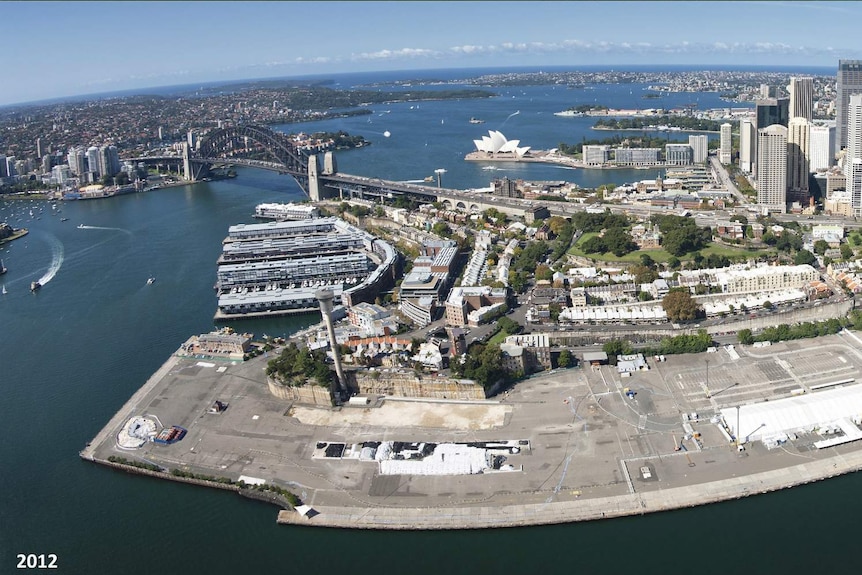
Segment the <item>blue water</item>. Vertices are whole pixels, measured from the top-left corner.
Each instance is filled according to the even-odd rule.
[[[60,203],[56,215],[47,202],[0,202],[0,221],[31,229],[29,236],[0,248],[8,273],[0,279],[9,292],[0,296],[0,533],[0,574],[13,572],[17,553],[57,553],[62,573],[83,574],[165,573],[222,574],[271,572],[368,574],[408,569],[415,574],[508,572],[541,573],[652,572],[678,570],[717,574],[737,569],[745,573],[849,573],[858,571],[855,529],[862,507],[858,494],[862,479],[854,475],[785,492],[691,510],[585,524],[494,531],[422,533],[358,532],[275,526],[275,508],[229,494],[118,473],[80,460],[76,454],[187,337],[213,327],[215,263],[229,224],[250,221],[255,203],[301,199],[302,193],[289,177],[242,168],[238,178],[103,200]],[[364,117],[281,128],[310,130],[343,128],[374,139],[371,147],[337,155],[342,171],[398,179],[417,179],[445,167],[444,183],[457,188],[488,184],[488,172],[462,161],[472,139],[491,127],[538,148],[581,137],[585,126],[549,114],[579,102],[580,91],[539,87],[515,90],[489,101],[431,102],[380,107],[369,125]],[[534,179],[641,178],[650,171],[588,173],[538,165],[506,166],[507,175]],[[234,323],[234,327],[272,335],[288,334],[317,317],[311,316]],[[608,105],[638,106],[627,86],[601,95]],[[29,292],[29,284],[53,270],[57,271],[38,294]],[[469,116],[483,117],[485,126],[468,125]],[[373,133],[391,130],[389,140]]]

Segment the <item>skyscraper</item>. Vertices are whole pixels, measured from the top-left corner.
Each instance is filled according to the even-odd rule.
[[[787,179],[788,129],[782,125],[774,124],[758,131],[757,158],[757,203],[771,211],[786,212]]]
[[[810,138],[810,122],[803,117],[792,117],[789,122],[788,135],[787,170],[788,201],[797,201],[804,204],[808,203],[809,189],[808,181],[809,175]]]
[[[814,88],[813,79],[809,77],[791,77],[788,87],[789,97],[789,118],[802,117],[808,120],[809,122],[813,120],[814,97]]]
[[[834,153],[836,154],[847,145],[847,129],[849,100],[851,95],[862,93],[862,60],[839,60],[837,76],[836,97],[836,139]]]
[[[749,174],[753,172],[756,155],[756,130],[753,120],[749,118],[744,118],[740,120],[739,157],[739,164],[742,171]]]
[[[809,168],[810,172],[814,172],[827,169],[833,164],[833,155],[835,135],[835,127],[823,125],[811,125],[809,132]]]
[[[862,159],[858,158],[854,158],[845,165],[846,181],[847,190],[849,193],[851,201],[851,206],[854,216],[862,215]]]
[[[862,189],[857,188],[860,184],[856,174],[855,160],[862,159],[862,94],[853,94],[848,97],[846,132],[847,136],[845,152],[844,169],[846,180],[846,189],[850,194],[852,207],[855,213],[862,212]]]
[[[732,153],[732,127],[730,123],[723,123],[720,128],[720,147],[719,160],[721,163],[726,165],[731,163]]]
[[[704,135],[689,135],[689,145],[693,151],[693,163],[705,163],[708,155],[708,136]]]
[[[756,128],[760,130],[772,125],[777,124],[787,127],[789,119],[789,98],[769,98],[756,101],[755,105],[756,121]]]

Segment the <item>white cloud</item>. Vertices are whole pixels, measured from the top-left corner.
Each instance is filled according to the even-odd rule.
[[[374,60],[388,60],[406,58],[413,58],[434,57],[440,54],[435,50],[416,48],[401,48],[403,49],[391,50],[386,49],[373,52],[365,52],[357,54],[351,54],[350,59],[355,61]]]

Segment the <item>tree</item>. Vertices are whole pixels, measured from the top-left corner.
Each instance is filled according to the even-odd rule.
[[[641,254],[640,257],[641,265],[651,269],[655,269],[656,263],[653,259],[649,254]]]
[[[829,243],[822,239],[818,239],[814,244],[813,248],[815,253],[822,256],[829,248]]]
[[[609,250],[601,237],[597,236],[593,236],[582,243],[580,247],[584,253],[593,253],[602,254]]]
[[[572,363],[572,358],[571,354],[568,349],[563,349],[560,353],[558,357],[557,364],[559,368],[565,368],[569,367]]]
[[[616,365],[618,355],[626,355],[632,353],[632,348],[628,342],[623,340],[612,340],[607,342],[603,346],[603,351],[608,355],[609,363],[612,365]]]
[[[608,250],[612,252],[615,256],[620,257],[638,249],[637,245],[632,239],[628,232],[622,228],[611,228],[606,231],[603,237],[604,242]]]
[[[746,328],[747,329],[742,329],[738,331],[737,335],[739,343],[745,345],[750,345],[755,342],[751,330]]]
[[[536,280],[546,280],[550,281],[553,276],[553,271],[548,265],[544,264],[540,264],[536,266],[535,276]]]
[[[763,302],[762,306],[765,310],[769,310],[773,309],[774,306],[773,305],[769,300],[767,300]]]
[[[680,268],[681,264],[680,260],[676,257],[672,256],[668,259],[667,263],[668,267],[672,270],[677,270]]]
[[[807,264],[810,265],[816,261],[816,257],[812,253],[804,249],[797,252],[793,260],[795,265],[803,265]]]
[[[635,282],[639,284],[650,283],[656,280],[659,276],[657,272],[653,269],[644,265],[636,265],[629,268],[629,273],[635,276]]]
[[[446,222],[438,222],[433,225],[431,232],[436,235],[447,238],[451,236],[451,230]]]
[[[670,291],[662,300],[662,306],[668,317],[672,322],[681,321],[688,321],[696,318],[700,309],[687,290],[678,288]]]
[[[844,260],[848,260],[854,256],[854,251],[850,245],[846,243],[842,243],[840,246],[840,250],[841,256]]]

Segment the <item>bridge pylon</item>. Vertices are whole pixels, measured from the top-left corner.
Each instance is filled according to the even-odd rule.
[[[308,187],[307,192],[310,199],[315,202],[320,201],[320,188],[319,175],[318,158],[316,154],[310,154],[308,157]]]

